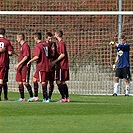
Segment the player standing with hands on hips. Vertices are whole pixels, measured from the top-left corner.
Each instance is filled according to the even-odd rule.
[[[125,35],[121,35],[120,40],[120,44],[115,43],[117,44],[115,44],[117,48],[117,56],[115,61],[115,65],[117,63],[115,76],[114,91],[113,96],[117,96],[119,84],[119,79],[125,79],[126,84],[125,91],[125,96],[129,96],[130,88],[130,63],[129,59],[130,49],[130,45],[126,42],[126,38]]]
[[[56,83],[58,87],[58,89],[61,95],[61,100],[58,101],[60,102],[70,102],[69,94],[68,91],[68,87],[65,81],[69,80],[69,71],[68,56],[66,48],[66,44],[65,43],[62,39],[63,35],[63,31],[61,30],[57,30],[55,33],[55,37],[58,41],[57,50],[57,59],[56,59],[51,63],[51,67],[53,67],[56,63]]]

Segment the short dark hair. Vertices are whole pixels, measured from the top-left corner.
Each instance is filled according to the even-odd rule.
[[[40,40],[42,39],[42,35],[41,32],[35,32],[37,33],[32,34]]]
[[[126,40],[126,38],[125,34],[123,34],[119,37],[122,39]]]
[[[63,35],[63,31],[61,30],[56,30],[55,32],[57,33],[59,37],[62,37]]]
[[[5,35],[6,31],[4,28],[0,28],[0,33],[1,35]]]
[[[24,33],[17,33],[19,34],[16,34],[20,36],[22,40],[25,40],[25,36]]]
[[[52,37],[54,35],[50,32],[47,32],[46,35],[46,39],[48,37]]]

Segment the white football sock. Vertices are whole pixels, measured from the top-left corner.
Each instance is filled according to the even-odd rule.
[[[129,94],[130,90],[130,85],[126,85],[126,93],[124,94]]]
[[[114,93],[118,94],[116,93],[118,93],[118,89],[119,83],[115,83],[114,86]]]

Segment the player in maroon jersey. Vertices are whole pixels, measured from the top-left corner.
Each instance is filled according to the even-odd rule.
[[[36,45],[34,48],[34,56],[27,64],[28,66],[31,62],[36,61],[36,71],[33,77],[34,89],[34,97],[28,100],[31,101],[37,101],[38,99],[38,82],[40,82],[42,86],[43,98],[43,102],[49,102],[47,91],[48,77],[49,72],[50,68],[49,70],[50,61],[49,63],[49,58],[52,53],[50,46],[48,44],[41,41],[42,37],[42,34],[39,32],[38,32],[34,34],[34,39],[37,44]]]
[[[56,73],[56,82],[60,93],[62,97],[60,101],[59,99],[59,102],[70,102],[69,94],[68,91],[68,87],[65,81],[69,80],[69,69],[68,56],[66,48],[66,44],[65,43],[62,39],[63,35],[63,31],[61,30],[57,30],[55,33],[55,37],[58,41],[57,52],[57,56],[58,56],[56,60],[55,60],[51,63],[51,67],[56,64],[57,64]]]
[[[48,43],[51,48],[52,52],[52,56],[50,58],[50,62],[51,62],[56,59],[56,51],[57,47],[55,42],[53,40],[53,34],[51,32],[47,32],[45,36],[45,43],[46,41],[47,45]],[[49,82],[48,80],[49,86],[49,93],[48,98],[49,96],[49,101],[51,101],[51,97],[54,89],[55,73],[55,66],[51,68],[49,72]]]
[[[7,87],[8,78],[9,62],[9,55],[12,55],[13,48],[12,47],[10,41],[5,38],[4,35],[5,37],[5,32],[6,32],[4,28],[0,28],[0,101],[1,99],[2,87],[3,85],[4,91],[4,99],[7,100],[8,100],[7,94],[8,92],[8,85]]]
[[[24,90],[24,85],[25,85],[30,95],[30,98],[34,97],[33,96],[33,94],[31,86],[29,83],[30,71],[30,64],[28,68],[27,66],[27,62],[31,59],[31,57],[30,47],[25,40],[25,35],[23,33],[19,33],[18,35],[17,33],[17,39],[16,39],[19,44],[21,45],[20,48],[18,59],[18,62],[14,67],[17,72],[16,75],[16,81],[18,82],[18,86],[20,94],[20,99],[16,100],[16,102],[23,102],[25,101]]]

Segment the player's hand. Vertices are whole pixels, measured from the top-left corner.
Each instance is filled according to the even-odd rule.
[[[27,64],[27,67],[29,67],[30,63],[29,61]]]
[[[55,64],[54,60],[53,62],[51,62],[50,66],[50,70]]]
[[[116,64],[113,64],[113,71],[117,70],[116,69]]]
[[[17,70],[19,66],[18,64],[14,66],[14,69]]]
[[[115,42],[114,41],[110,41],[109,45],[115,45]]]

